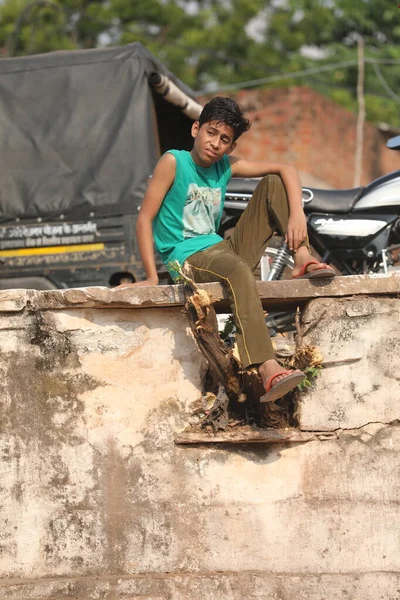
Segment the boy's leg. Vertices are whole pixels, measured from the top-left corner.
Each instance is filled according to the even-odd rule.
[[[237,331],[236,337],[241,360],[244,366],[257,365],[263,382],[267,389],[282,388],[282,394],[277,390],[272,399],[276,399],[297,385],[298,381],[285,382],[289,373],[283,373],[280,365],[276,362],[261,303],[252,271],[254,270],[276,228],[283,234],[286,230],[289,216],[289,207],[285,188],[280,177],[275,175],[269,175],[260,182],[240,219],[230,239],[189,257],[187,261],[193,268],[195,280],[199,282],[222,281],[225,285],[229,297]],[[300,250],[304,252],[304,262],[308,261],[309,253],[308,240],[304,240]],[[297,374],[297,379],[305,377],[300,371],[294,371],[292,377]]]
[[[229,244],[233,251],[246,261],[252,271],[255,269],[267,245],[275,230],[278,229],[283,236],[286,231],[289,217],[289,206],[285,187],[281,178],[277,175],[269,175],[264,177],[255,190],[245,210],[239,220],[229,240]],[[301,244],[309,250],[308,238]]]
[[[186,261],[191,265],[195,281],[204,283],[214,281],[223,283],[228,295],[236,327],[236,340],[241,361],[244,367],[261,364],[266,361],[274,359],[274,352],[265,319],[254,276],[246,261],[231,250],[228,241],[223,241],[189,257]]]

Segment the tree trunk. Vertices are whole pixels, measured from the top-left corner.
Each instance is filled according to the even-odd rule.
[[[185,273],[179,271],[184,281],[185,299],[185,313],[195,339],[209,366],[214,381],[224,388],[229,399],[229,409],[247,423],[255,423],[263,427],[283,428],[293,423],[293,406],[291,400],[284,402],[280,405],[274,403],[262,404],[258,400],[265,392],[261,379],[256,368],[244,369],[235,357],[232,351],[221,338],[218,331],[218,322],[211,298],[205,290],[199,289],[193,279],[187,274],[191,272],[187,268]],[[226,428],[220,424],[226,422],[224,417],[219,422],[217,418],[211,423],[215,429]],[[228,416],[228,406],[224,407],[215,406],[220,415],[223,411]]]
[[[184,286],[185,292],[185,313],[198,346],[208,362],[214,378],[218,383],[224,386],[229,397],[238,400],[242,392],[242,384],[239,372],[240,366],[234,357],[232,351],[223,341],[219,335],[217,317],[209,295],[205,290],[201,290],[190,277],[184,274],[185,282]]]

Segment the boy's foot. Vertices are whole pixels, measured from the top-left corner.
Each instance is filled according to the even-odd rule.
[[[335,271],[325,263],[322,263],[316,260],[313,260],[306,263],[300,270],[298,275],[292,275],[292,279],[322,279],[331,278],[335,277]]]
[[[303,372],[299,370],[285,370],[273,359],[267,361],[260,365],[259,371],[266,393],[260,398],[260,402],[272,402],[282,397],[290,391],[292,390],[304,380],[305,376]]]
[[[331,278],[335,276],[335,270],[327,264],[320,262],[313,257],[305,246],[301,246],[296,252],[294,257],[295,265],[292,272],[292,279],[303,279],[326,278]]]

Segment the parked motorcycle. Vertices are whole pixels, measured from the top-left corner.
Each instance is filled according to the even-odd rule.
[[[311,247],[321,257],[321,261],[333,265],[342,275],[364,274],[382,272],[386,273],[397,263],[400,249],[400,169],[375,180],[367,186],[344,190],[325,190],[303,187],[303,204],[308,223],[308,230]],[[258,180],[235,178],[229,183],[225,201],[225,211],[222,223],[222,233],[234,226],[258,183]],[[281,278],[285,268],[292,269],[294,265],[293,260],[283,240],[279,238],[279,242],[267,247],[265,255],[261,261],[261,280],[275,280]],[[388,148],[400,150],[400,136],[396,136],[387,142]]]
[[[400,169],[379,178],[366,186],[344,190],[325,190],[303,187],[303,206],[307,218],[309,239],[313,252],[319,256],[321,261],[332,265],[343,275],[367,274],[381,272],[385,273],[399,265],[400,241]],[[224,235],[235,226],[259,181],[255,179],[233,178],[228,186],[220,234]],[[294,268],[294,261],[283,239],[274,235],[260,262],[262,280],[275,280],[284,278],[286,273]],[[286,312],[269,314],[266,319],[271,335],[293,329],[294,315]],[[387,141],[388,148],[400,151],[400,135]]]

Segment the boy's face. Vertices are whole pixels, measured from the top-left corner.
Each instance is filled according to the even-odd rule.
[[[206,167],[210,166],[221,158],[224,154],[228,154],[234,150],[236,144],[233,140],[233,129],[229,126],[216,121],[205,123],[200,127],[199,123],[197,120],[192,127],[192,135],[194,138],[193,157],[198,164]]]

